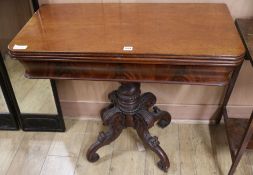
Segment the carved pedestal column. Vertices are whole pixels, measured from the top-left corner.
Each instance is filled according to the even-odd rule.
[[[161,111],[158,107],[153,107],[156,102],[156,97],[152,93],[148,92],[141,95],[140,83],[122,83],[118,90],[110,93],[109,96],[111,103],[108,107],[104,108],[101,112],[101,117],[104,125],[108,125],[110,129],[106,132],[100,132],[96,142],[92,145],[90,147],[87,152],[87,158],[90,162],[94,162],[98,160],[100,156],[95,152],[103,146],[109,144],[117,138],[121,133],[124,128],[129,127],[133,127],[137,132],[143,143],[159,156],[160,160],[158,163],[158,167],[167,173],[167,171],[170,165],[169,160],[166,154],[163,150],[159,145],[158,137],[154,136],[151,136],[148,129],[153,126],[156,121],[158,121],[158,126],[163,128],[167,126],[171,121],[171,117],[169,113],[165,111]]]

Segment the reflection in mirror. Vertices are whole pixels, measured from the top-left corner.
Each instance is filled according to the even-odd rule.
[[[7,72],[5,67],[4,64],[3,58],[1,52],[0,54],[0,87],[1,85],[0,92],[1,97],[0,100],[1,104],[0,109],[1,107],[0,114],[0,130],[15,130],[19,129],[18,123],[19,119],[18,120],[19,114],[17,109],[17,105],[12,88],[11,87]]]
[[[50,82],[49,80],[33,79],[28,79],[24,77],[25,71],[23,66],[19,61],[11,59],[7,54],[5,57],[5,63],[12,85],[20,110],[21,113],[30,113],[51,114],[56,114],[57,112],[53,96],[51,87]]]
[[[3,113],[9,113],[9,112],[5,99],[3,95],[2,88],[0,88],[0,114]]]
[[[4,63],[2,62],[5,66],[9,75],[10,82],[8,83],[12,91],[13,88],[12,96],[14,100],[10,102],[11,108],[7,108],[13,113],[17,113],[17,121],[19,121],[20,126],[23,130],[28,131],[64,131],[65,129],[59,102],[58,95],[55,84],[55,80],[41,80],[33,79],[35,80],[28,79],[24,77],[24,68],[21,63],[16,60],[11,59],[7,53],[8,53],[7,45],[15,36],[27,22],[33,14],[33,10],[32,5],[30,0],[18,0],[4,1],[0,0],[0,20],[0,49],[4,58]],[[0,105],[3,104],[0,100]],[[0,93],[0,99],[2,96]],[[8,73],[3,73],[6,75]],[[1,119],[0,122],[1,125]]]
[[[50,82],[49,80],[29,80],[24,77],[24,69],[22,65],[16,60],[10,59],[7,53],[7,45],[20,30],[23,26],[29,19],[33,13],[30,0],[25,0],[21,1],[17,0],[10,1],[0,1],[0,11],[2,15],[0,15],[0,48],[3,56],[7,71],[8,71],[14,92],[15,93],[20,110],[21,113],[56,113],[55,104],[53,98]]]

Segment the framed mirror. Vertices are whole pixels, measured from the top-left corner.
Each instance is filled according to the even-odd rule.
[[[11,104],[13,104],[18,117],[16,121],[24,131],[65,131],[65,127],[55,82],[54,80],[39,80],[35,79],[31,80],[24,77],[25,70],[22,64],[18,61],[10,58],[8,54],[7,47],[8,43],[12,40],[30,18],[33,14],[33,10],[32,1],[28,0],[21,1],[17,0],[9,1],[0,1],[0,25],[4,27],[0,27],[0,41],[3,41],[0,46],[1,46],[2,56],[2,66],[5,67],[6,72],[2,72],[4,77],[9,80],[10,87],[6,90],[12,89],[13,95],[11,95],[12,100]]]

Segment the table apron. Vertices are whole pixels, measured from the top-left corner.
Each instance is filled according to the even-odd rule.
[[[125,82],[123,81],[140,82],[148,82],[171,83],[196,84],[207,85],[218,85],[222,86],[227,84],[235,67],[231,66],[219,66],[187,65],[183,65],[139,64],[110,63],[101,63],[79,62],[63,62],[41,61],[40,62],[34,61],[19,61],[25,66],[26,72],[26,77],[31,78],[61,79],[72,79],[95,80],[116,81]]]

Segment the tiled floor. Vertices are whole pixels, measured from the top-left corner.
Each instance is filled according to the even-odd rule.
[[[141,143],[133,129],[126,129],[120,137],[113,143],[100,149],[99,154],[101,158],[95,163],[89,163],[86,159],[85,154],[88,148],[96,139],[98,131],[102,130],[101,122],[96,121],[66,120],[67,131],[64,133],[31,132],[13,131],[0,131],[0,175],[97,175],[161,175],[165,174],[157,168],[156,163],[159,159],[149,150],[144,150],[139,149]],[[158,136],[162,146],[170,158],[171,166],[167,174],[180,175],[226,175],[231,164],[231,160],[229,152],[225,133],[223,125],[216,126],[200,125],[178,124],[170,124],[166,129],[161,129],[156,126],[151,129],[151,133]],[[243,157],[236,171],[236,175],[252,175],[253,157],[253,152],[247,152]]]

